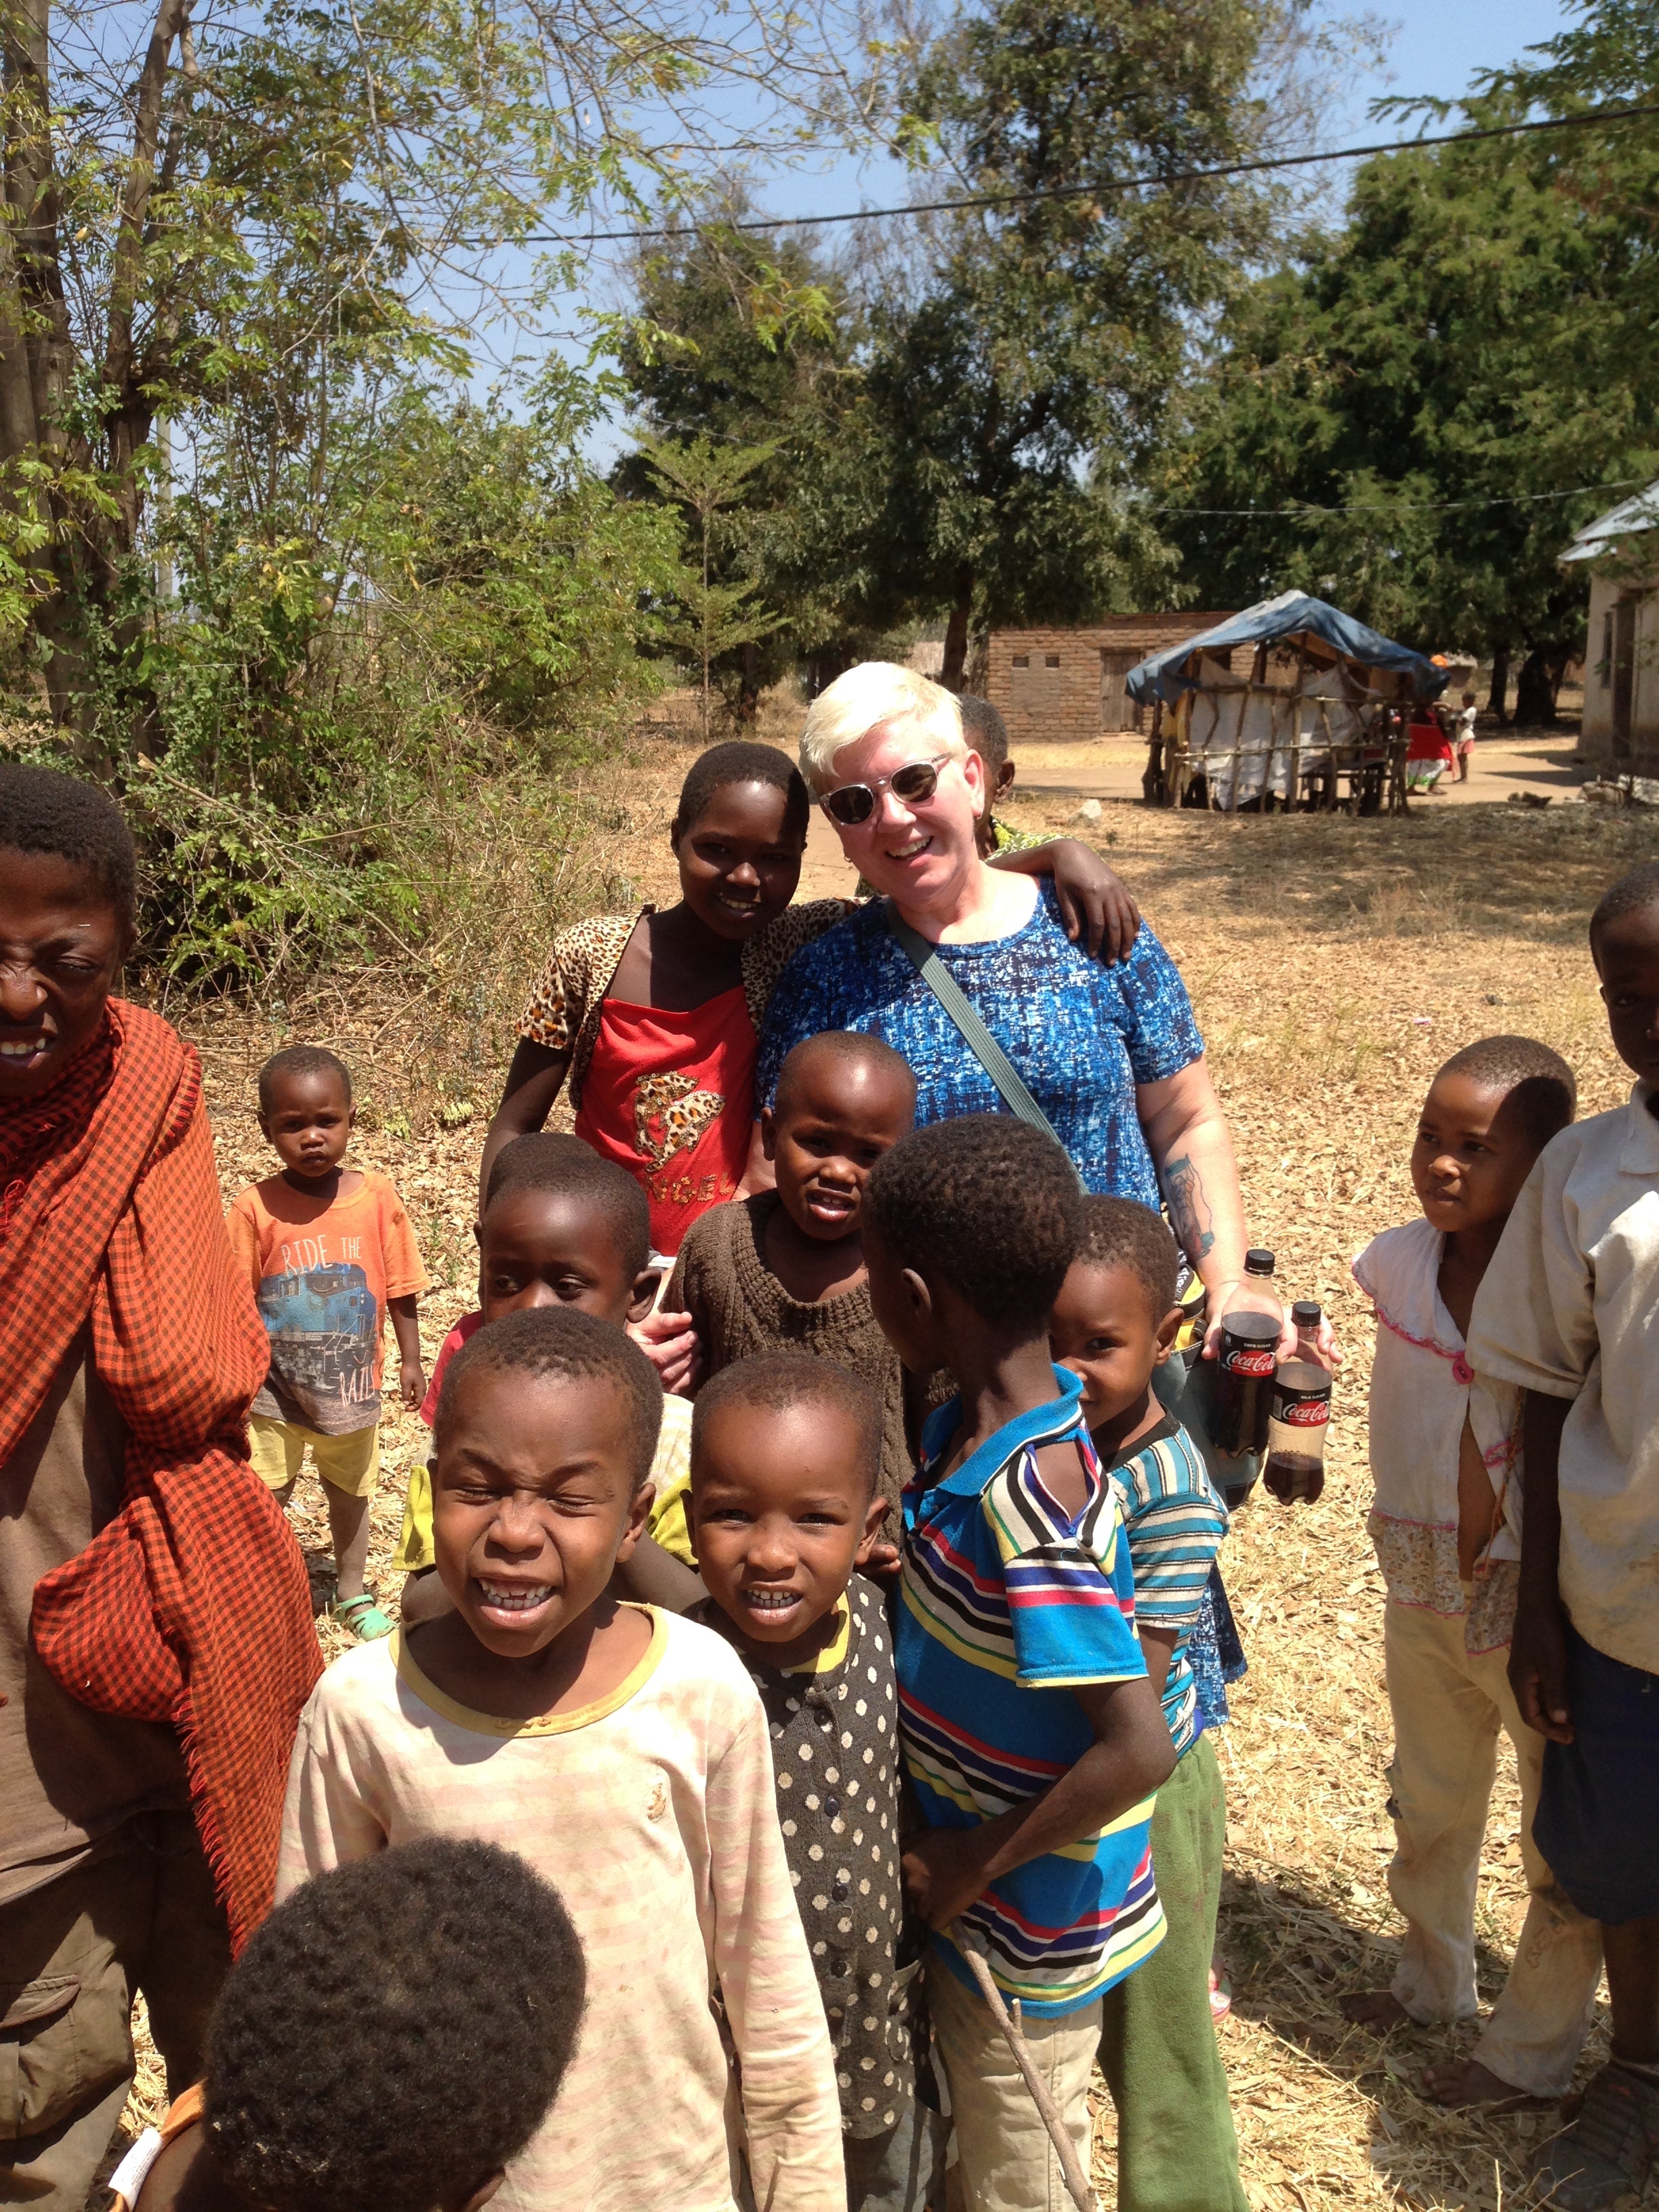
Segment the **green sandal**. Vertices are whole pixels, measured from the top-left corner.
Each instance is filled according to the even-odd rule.
[[[337,1602],[331,1607],[331,1616],[361,1641],[377,1640],[393,1632],[396,1623],[380,1609],[374,1598],[366,1593],[347,1601]]]

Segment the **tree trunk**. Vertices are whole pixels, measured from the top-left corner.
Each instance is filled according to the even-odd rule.
[[[1499,645],[1493,649],[1492,688],[1486,710],[1501,726],[1508,724],[1505,706],[1509,670],[1509,650],[1507,645]]]
[[[965,567],[958,570],[956,580],[956,599],[948,618],[940,681],[946,689],[959,695],[963,690],[968,649],[973,578],[972,571]]]
[[[1554,646],[1531,648],[1517,676],[1515,720],[1518,727],[1555,727],[1558,693],[1570,654],[1568,648]]]
[[[745,726],[753,724],[757,716],[760,688],[758,673],[759,658],[756,645],[752,641],[744,644],[742,649],[738,708],[738,720]]]

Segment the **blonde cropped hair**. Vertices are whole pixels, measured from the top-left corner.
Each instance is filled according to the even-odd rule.
[[[869,662],[856,665],[835,680],[811,705],[802,732],[799,756],[801,772],[815,787],[825,787],[832,781],[836,755],[861,740],[877,724],[888,723],[910,729],[932,751],[962,759],[968,750],[956,696],[919,673],[892,663]]]

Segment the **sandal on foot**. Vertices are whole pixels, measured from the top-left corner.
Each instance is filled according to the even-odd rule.
[[[1608,2212],[1623,2197],[1640,2196],[1659,2156],[1659,2084],[1613,2063],[1605,2065],[1589,2082],[1576,2116],[1540,2152],[1534,2166],[1543,2200],[1554,2212]]]
[[[337,1602],[331,1608],[331,1616],[361,1641],[376,1640],[392,1633],[396,1625],[379,1607],[373,1597],[365,1593],[351,1599]]]
[[[1230,2015],[1232,2004],[1232,1996],[1230,1981],[1224,1971],[1219,1972],[1212,1966],[1208,1975],[1209,2004],[1213,2021],[1219,2021]]]

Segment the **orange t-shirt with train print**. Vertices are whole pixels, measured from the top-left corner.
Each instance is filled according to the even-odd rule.
[[[641,1183],[649,1200],[653,1243],[657,1252],[674,1255],[691,1223],[711,1206],[734,1198],[747,1163],[752,1120],[757,1040],[744,988],[735,987],[692,1009],[666,1011],[606,997],[574,1126],[575,1133],[605,1158],[618,1162]]]

